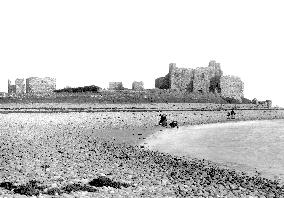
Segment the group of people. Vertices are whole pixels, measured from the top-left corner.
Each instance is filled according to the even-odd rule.
[[[164,114],[160,114],[160,118],[159,125],[164,126],[162,127],[167,127],[167,120],[166,116],[168,115]],[[176,127],[179,128],[178,123],[177,121],[171,121],[173,122],[169,123],[170,127],[172,128]]]
[[[168,123],[167,122],[167,115],[165,114],[161,114],[159,115],[160,117],[159,125],[164,126],[162,127],[167,127]],[[227,119],[235,119],[235,116],[236,114],[233,108],[231,111],[227,112]],[[177,121],[173,121],[169,123],[169,126],[172,128],[176,127],[179,128],[178,123]]]
[[[229,112],[227,112],[227,119],[235,119],[235,115],[236,115],[235,111],[233,109]]]

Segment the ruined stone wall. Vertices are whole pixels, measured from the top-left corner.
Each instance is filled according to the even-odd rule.
[[[15,82],[15,88],[16,94],[24,94],[26,92],[25,81],[24,79],[16,79]]]
[[[15,94],[16,92],[16,85],[12,85],[10,80],[8,80],[8,94]]]
[[[132,84],[132,89],[138,91],[144,90],[144,83],[141,81],[134,81]]]
[[[209,72],[208,68],[203,67],[199,67],[194,70],[193,88],[193,92],[204,93],[209,93],[210,79]]]
[[[53,92],[56,88],[56,79],[54,78],[50,78],[48,77],[44,78],[32,77],[27,79],[26,80],[26,93],[48,93]]]
[[[216,63],[216,61],[212,60],[214,61],[210,61],[208,67],[199,67],[194,70],[194,75],[193,90],[194,92],[207,93],[212,92],[216,93],[220,93],[221,89],[220,88],[220,79],[223,74],[222,69],[221,71],[220,63]]]
[[[164,77],[157,78],[155,81],[155,87],[161,89],[169,89],[178,91],[187,92],[201,93],[207,95],[212,92],[213,93],[218,93],[218,95],[222,94],[221,95],[226,98],[227,97],[236,99],[240,101],[243,96],[243,88],[244,86],[242,81],[237,77],[227,76],[223,77],[223,73],[221,69],[220,64],[213,60],[208,63],[210,64],[206,67],[199,67],[195,69],[187,68],[178,68],[174,62],[169,65],[169,73]]]
[[[257,107],[262,108],[260,107],[265,108],[272,108],[272,101],[271,100],[259,101],[255,98],[252,100],[252,104],[255,104]]]
[[[25,80],[23,79],[16,79],[15,82],[15,84],[12,84],[10,80],[8,80],[8,94],[16,95],[20,95],[24,94],[26,90],[25,89]]]
[[[156,79],[155,80],[155,88],[162,89],[169,89],[170,87],[170,81],[169,74],[168,74],[164,77],[160,77]]]
[[[155,88],[162,89],[164,89],[162,87],[164,83],[163,84],[165,77],[158,77],[160,78],[156,78],[155,81]]]
[[[178,68],[175,63],[171,63],[169,66],[169,77],[170,89],[174,90],[183,91],[187,91],[191,92],[193,88],[193,81],[194,73],[194,69],[188,68]]]
[[[122,82],[109,82],[109,90],[123,90],[124,89],[123,86]]]
[[[209,71],[209,77],[210,81],[209,92],[219,93],[221,92],[220,83],[220,79],[223,74],[222,69],[221,71],[220,63],[216,63],[216,61],[212,60],[211,62],[210,60],[208,67],[207,67]]]
[[[169,65],[169,73],[164,77],[157,78],[155,81],[155,87],[161,89],[169,89],[176,90],[184,92],[190,92],[203,93],[216,92],[220,93],[220,78],[222,75],[222,71],[220,67],[220,63],[216,63],[216,61],[210,61],[208,67],[200,67],[195,69],[189,68],[178,68],[174,62]]]
[[[268,108],[272,108],[272,101],[270,100],[266,100],[267,104],[267,106]]]
[[[225,97],[232,98],[233,98],[239,101],[240,102],[243,100],[241,99],[244,95],[243,96],[243,91],[244,85],[240,78],[235,76],[222,76],[220,80],[221,94],[222,97],[227,98]]]

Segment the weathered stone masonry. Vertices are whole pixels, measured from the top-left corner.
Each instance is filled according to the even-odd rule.
[[[17,94],[15,95],[24,94],[25,92],[25,83],[24,79],[17,79],[16,78],[15,83],[16,84],[12,85],[10,80],[8,80],[8,94]]]
[[[8,94],[15,94],[16,92],[16,85],[12,85],[10,80],[8,80]]]
[[[169,73],[164,77],[157,78],[155,81],[155,87],[161,89],[168,89],[177,90],[183,92],[192,92],[199,93],[208,94],[209,92],[218,93],[225,97],[229,97],[241,101],[241,97],[243,97],[243,84],[240,79],[236,79],[235,77],[224,77],[222,81],[222,87],[221,84],[221,80],[223,73],[220,66],[220,63],[216,63],[216,61],[210,61],[208,67],[199,67],[195,69],[187,68],[178,68],[174,62],[169,65]],[[227,82],[228,86],[225,85]]]
[[[240,78],[235,76],[222,76],[220,80],[221,90],[221,96],[225,98],[227,97],[237,99],[235,100],[242,101],[242,99],[240,99],[244,96],[243,93],[244,85]]]
[[[169,67],[169,85],[170,89],[179,90],[192,90],[192,83],[194,76],[194,71],[193,69],[181,68],[176,67],[176,65],[175,63],[171,63]]]
[[[134,81],[132,84],[132,90],[134,90],[139,91],[144,90],[144,83],[141,81]]]
[[[15,81],[15,85],[12,85],[10,80],[8,80],[8,94],[18,96],[28,93],[28,94],[39,93],[49,93],[53,92],[56,88],[56,80],[57,79],[48,77],[44,78],[33,77],[26,79],[26,81],[22,78],[23,79],[16,79]]]
[[[26,93],[49,93],[53,92],[56,88],[56,80],[57,79],[48,77],[42,78],[35,77],[31,77],[26,79]]]
[[[24,94],[26,90],[25,81],[24,79],[16,79],[15,82],[16,90],[16,94]]]
[[[109,90],[123,90],[124,88],[122,82],[109,82]]]

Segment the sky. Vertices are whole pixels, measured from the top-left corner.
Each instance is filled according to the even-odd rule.
[[[170,63],[176,63],[178,67],[185,67],[192,68],[208,66],[209,60],[215,60],[221,64],[224,75],[232,75],[239,76],[244,83],[244,96],[250,99],[256,98],[260,100],[272,99],[273,104],[284,107],[283,92],[284,79],[283,75],[284,29],[283,23],[284,15],[284,2],[280,0],[240,0],[236,1],[224,0],[111,0],[98,1],[52,0],[47,1],[35,0],[10,0],[0,2],[0,91],[7,92],[7,79],[35,77],[55,77],[57,82],[57,88],[72,87],[90,85],[97,85],[103,88],[107,88],[110,81],[122,81],[124,86],[130,88],[133,81],[143,81],[145,88],[154,88],[154,79],[167,74]]]

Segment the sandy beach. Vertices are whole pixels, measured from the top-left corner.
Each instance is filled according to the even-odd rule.
[[[41,197],[150,197],[176,197],[180,196],[205,197],[246,197],[280,197],[284,195],[284,189],[277,182],[258,177],[253,177],[230,169],[222,168],[211,162],[200,159],[177,157],[147,150],[138,146],[145,138],[164,128],[158,126],[159,114],[166,113],[169,121],[177,120],[180,126],[233,121],[226,118],[227,110],[213,111],[180,111],[176,111],[114,112],[107,112],[35,113],[16,113],[0,114],[1,160],[0,197],[22,197],[34,195]],[[263,109],[261,110],[236,110],[236,120],[277,119],[284,118],[284,110]],[[92,180],[100,179],[100,186]],[[20,192],[30,192],[22,196]],[[37,181],[33,183],[29,181]]]

